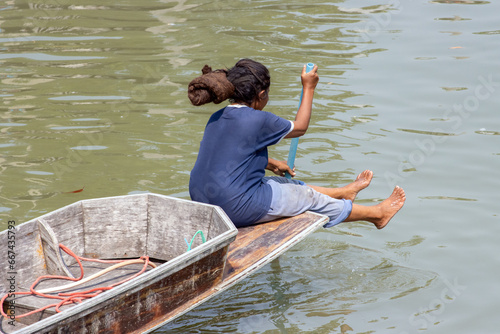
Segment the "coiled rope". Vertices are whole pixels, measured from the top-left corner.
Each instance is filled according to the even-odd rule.
[[[34,283],[30,286],[30,291],[9,293],[4,296],[0,301],[2,306],[6,299],[15,295],[30,295],[59,300],[58,302],[48,305],[21,315],[16,314],[15,318],[22,318],[54,307],[56,312],[61,312],[60,307],[75,303],[79,303],[85,300],[96,296],[105,291],[109,290],[130,280],[140,275],[145,272],[148,266],[156,269],[156,265],[150,261],[148,256],[142,256],[138,259],[126,260],[105,260],[85,258],[78,256],[67,247],[62,244],[59,244],[60,249],[75,259],[80,267],[80,277],[74,278],[66,276],[52,275],[45,275],[38,277]],[[129,277],[111,285],[94,288],[84,291],[73,292],[69,293],[60,292],[56,295],[47,294],[69,289],[85,283],[105,274],[115,269],[137,263],[145,263],[140,271]],[[113,265],[103,270],[84,279],[84,269],[81,261],[104,263],[116,263]],[[59,279],[72,281],[75,282],[63,286],[35,291],[36,286],[44,279]],[[9,317],[0,306],[0,312],[3,317]]]

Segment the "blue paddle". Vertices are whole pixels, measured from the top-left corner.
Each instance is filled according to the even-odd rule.
[[[287,163],[290,168],[293,169],[295,159],[298,146],[299,139],[297,136],[296,138],[292,138],[290,146],[288,158]],[[306,73],[310,72],[314,68],[314,64],[312,63],[307,63],[306,66]],[[302,101],[303,90],[302,90],[299,102],[299,109]],[[285,172],[285,177],[289,179],[291,179],[291,175],[287,172]]]

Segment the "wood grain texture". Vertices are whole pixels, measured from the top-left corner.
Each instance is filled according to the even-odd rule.
[[[112,301],[104,304],[92,304],[90,299],[87,303],[91,306],[85,314],[77,314],[53,325],[44,329],[44,333],[80,333],[86,331],[97,334],[102,333],[118,334],[127,333],[143,333],[145,324],[154,322],[156,318],[171,317],[176,313],[178,309],[190,301],[197,298],[205,292],[221,282],[224,263],[223,259],[227,248],[218,251],[209,256],[182,269],[167,277],[152,284],[148,284],[115,297]]]
[[[199,230],[203,231],[204,235],[207,237],[207,241],[218,235],[210,236],[207,234],[213,224],[220,224],[220,234],[228,229],[221,221],[214,222],[212,218],[214,208],[210,206],[199,205],[198,203],[190,201],[182,201],[172,198],[149,195],[149,200],[148,217],[149,221],[148,228],[148,255],[154,258],[166,260],[170,260],[178,256],[187,251],[186,239],[190,242],[195,233]],[[192,248],[201,245],[201,238],[196,237]]]
[[[55,275],[66,276],[74,278],[74,277],[66,267],[63,262],[59,250],[59,243],[55,234],[53,230],[43,220],[39,219],[37,222],[41,240],[42,242],[42,246],[45,259],[47,273],[51,275]]]
[[[14,276],[16,291],[20,291],[24,289],[28,289],[35,275],[38,276],[46,274],[46,268],[45,259],[36,219],[27,223],[16,226],[15,235],[15,259],[13,265],[9,264],[8,251],[8,230],[0,232],[0,244],[3,254],[0,258],[0,291],[2,295],[6,292],[10,290],[9,278]]]
[[[58,242],[63,244],[71,249],[76,254],[84,254],[84,237],[83,214],[81,202],[77,202],[46,214],[40,217],[54,232],[57,238]],[[76,263],[76,260],[70,256],[63,253],[63,260],[69,265]]]
[[[242,276],[245,276],[269,262],[280,255],[318,228],[324,225],[328,221],[327,217],[310,212],[306,212],[302,214],[294,217],[284,218],[256,225],[238,229],[238,235],[236,239],[229,247],[228,256],[224,276],[225,284],[231,284]]]
[[[147,224],[147,196],[123,196],[83,201],[85,252],[86,256],[97,258],[131,258],[143,256],[146,248]]]

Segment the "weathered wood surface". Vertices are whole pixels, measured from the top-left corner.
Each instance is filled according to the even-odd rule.
[[[89,300],[89,307],[84,314],[77,314],[49,327],[44,329],[44,333],[79,333],[86,329],[95,334],[106,333],[114,334],[133,333],[142,333],[144,325],[151,322],[156,318],[166,314],[176,314],[172,312],[184,304],[196,298],[201,294],[217,285],[221,282],[226,249],[221,249],[211,255],[180,270],[157,282],[129,291],[125,291],[114,298],[112,303],[100,305]]]
[[[311,212],[307,212],[297,216],[239,229],[237,239],[229,246],[228,257],[224,277],[224,284],[232,284],[233,281],[254,271],[275,258],[293,246],[315,230],[328,222],[328,218]]]
[[[236,238],[237,230],[221,209],[213,206],[156,194],[139,194],[81,201],[47,214],[16,227],[16,250],[21,250],[16,258],[16,291],[26,291],[37,277],[48,274],[47,265],[57,272],[61,270],[61,260],[57,258],[56,243],[61,242],[81,256],[103,258],[134,258],[145,255],[167,262],[125,283],[77,305],[69,307],[63,312],[50,316],[22,329],[16,326],[17,333],[61,332],[66,333],[86,332],[99,333],[126,333],[138,330],[156,316],[168,313],[187,301],[196,297],[221,282],[228,246]],[[207,241],[202,245],[197,242],[189,253],[184,238],[190,239],[199,228],[204,231]],[[8,291],[6,272],[1,272],[0,291]],[[0,233],[0,241],[6,244],[6,230]],[[0,259],[0,267],[7,267],[6,257]],[[68,265],[72,264],[71,258],[65,254],[63,258]],[[37,306],[27,304],[24,310]],[[75,275],[74,268],[69,269]],[[22,307],[20,303],[19,314]]]
[[[87,257],[98,258],[128,258],[137,257],[143,255],[146,250],[147,236],[148,197],[144,196],[140,197],[134,196],[128,197],[116,197],[101,199],[87,200],[82,202],[84,221],[83,225],[84,237],[85,253]]]
[[[66,290],[57,290],[57,292],[76,292],[89,290],[94,288],[110,286],[119,282],[139,272],[145,265],[141,263],[132,264],[116,269],[85,283]],[[45,306],[59,302],[61,300],[42,298],[30,295],[23,295],[16,298],[16,314],[20,315]],[[47,289],[61,287],[75,282],[69,280],[55,279],[42,280],[35,289],[42,292]],[[82,262],[86,278],[104,270],[113,265],[108,263]],[[50,308],[36,315],[18,319],[21,323],[29,325],[56,313],[55,308]],[[69,268],[76,272],[81,272],[77,263]],[[78,304],[63,305],[60,309],[63,310],[73,307]],[[152,270],[152,266],[148,266],[147,271]],[[159,266],[162,263],[154,263]]]
[[[51,275],[59,275],[63,276],[74,277],[70,271],[66,267],[63,262],[61,255],[59,251],[59,243],[57,238],[54,232],[50,226],[42,220],[39,219],[37,222],[41,240],[42,242],[42,246],[45,259],[47,273]]]
[[[84,247],[83,214],[82,205],[80,201],[54,211],[47,214],[39,218],[43,220],[56,234],[58,242],[63,244],[71,249],[76,254],[84,254]],[[74,259],[64,253],[63,257],[68,265],[76,262]]]
[[[186,252],[187,246],[184,238],[190,241],[194,234],[199,230],[203,231],[204,235],[208,241],[227,231],[227,224],[222,217],[225,215],[220,208],[216,208],[195,202],[150,195],[148,199],[148,217],[147,250],[150,257],[166,260],[170,260]],[[201,245],[200,237],[196,237],[192,247]]]
[[[30,287],[24,282],[30,282],[34,276],[38,276],[46,274],[45,263],[45,258],[43,252],[42,243],[36,223],[17,225],[15,233],[15,251],[16,255],[14,264],[10,265],[8,261],[7,250],[8,250],[7,243],[8,239],[7,230],[0,233],[0,245],[5,255],[0,256],[0,292],[2,296],[10,289],[8,280],[11,276],[15,275],[15,281],[16,291]]]
[[[127,333],[144,333],[144,326],[165,315],[175,316],[180,307],[208,291],[212,291],[213,287],[220,285],[226,259],[227,246],[168,275],[158,275],[158,279],[154,279],[157,268],[138,277],[151,276],[144,283],[131,288],[124,285],[116,287],[96,297],[90,299],[81,304],[67,308],[65,312],[54,315],[44,319],[49,313],[37,315],[39,322],[15,332],[20,334],[29,333],[78,333],[82,332],[118,334]],[[30,308],[20,304],[19,313],[23,313]],[[114,294],[112,298],[99,298],[110,293]],[[13,333],[4,327],[6,333]],[[18,327],[12,330],[18,330]]]

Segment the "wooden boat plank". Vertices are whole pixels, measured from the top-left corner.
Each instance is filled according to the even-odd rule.
[[[297,243],[318,228],[324,225],[329,219],[325,216],[319,215],[309,212],[297,216],[248,227],[239,230],[236,241],[231,244],[228,251],[228,258],[225,271],[224,284],[232,284],[232,281],[248,274],[277,257]]]
[[[129,277],[140,271],[143,267],[143,264],[131,264],[125,267],[118,268],[88,282],[68,290],[64,290],[64,292],[79,292],[88,290],[99,287],[109,286]],[[16,300],[16,313],[19,315],[59,302],[58,300],[37,297],[31,296],[19,296]],[[54,279],[42,280],[35,290],[42,291],[47,289],[65,286],[74,282],[68,280]],[[57,313],[53,307],[42,312],[32,316],[17,319],[19,322],[28,325],[46,318]],[[88,277],[105,269],[111,266],[111,264],[83,262],[85,277]],[[73,273],[81,272],[78,265],[74,265],[69,268]],[[75,306],[76,304],[64,305],[59,309],[64,310]],[[156,265],[162,264],[157,262]],[[147,270],[151,270],[150,266]]]
[[[79,306],[84,304],[68,309],[72,315],[57,323],[52,323],[49,327],[41,323],[45,321],[50,321],[52,317],[43,320],[31,326],[34,329],[43,328],[43,333],[74,333],[81,332],[82,328],[100,328],[104,323],[107,330],[101,332],[118,334],[125,333],[142,333],[144,324],[153,322],[157,317],[171,313],[171,309],[176,309],[187,303],[214,286],[220,284],[222,277],[223,264],[221,255],[226,253],[228,249],[219,249],[201,266],[197,263],[193,263],[169,276],[164,279],[129,290],[124,290],[124,286],[119,286],[109,292],[115,291],[116,295],[113,299],[113,303],[102,304],[97,296],[84,302],[86,306],[84,312],[76,312]],[[20,333],[32,333],[32,331],[21,331]],[[61,312],[53,317],[62,316]]]
[[[221,234],[226,228],[224,224],[221,220],[214,222],[214,218],[218,217],[212,213],[215,209],[211,207],[198,205],[194,202],[188,201],[176,201],[151,195],[149,198],[149,221],[154,223],[149,223],[148,230],[147,250],[149,256],[162,259],[169,260],[182,254],[188,249],[184,238],[190,241],[194,234],[199,230],[203,231],[205,238],[209,240]],[[201,237],[196,237],[193,243],[193,248],[201,244]],[[220,229],[212,233],[215,228],[214,225],[220,225]],[[185,222],[196,222],[196,224],[188,224]],[[170,232],[175,230],[175,234]]]
[[[43,268],[45,261],[41,239],[38,233],[38,226],[35,224],[22,224],[16,227],[16,245],[15,250],[16,254],[15,263],[13,267],[5,265],[0,272],[0,278],[3,286],[13,270],[16,278],[16,290],[21,290],[29,287],[22,285],[24,281],[31,280],[34,276],[36,277],[45,274]],[[8,291],[6,290],[2,291],[2,296]],[[6,261],[7,257],[5,257],[2,261]],[[7,249],[6,245],[4,249]]]
[[[52,230],[58,232],[57,239],[58,242],[63,244],[71,249],[76,254],[84,254],[85,252],[83,238],[84,240],[82,203],[81,202],[77,202],[44,215],[43,218],[38,218],[49,226]],[[75,260],[68,256],[62,255],[68,264],[75,263]]]
[[[137,257],[139,252],[146,249],[146,241],[144,237],[147,235],[147,197],[137,197],[131,197],[109,198],[83,201],[85,254],[90,257],[118,258]],[[123,222],[118,227],[115,222]]]
[[[43,220],[39,219],[37,222],[40,233],[40,238],[41,238],[47,271],[50,275],[59,275],[63,276],[74,277],[69,271],[64,264],[59,251],[59,243],[52,229]]]

